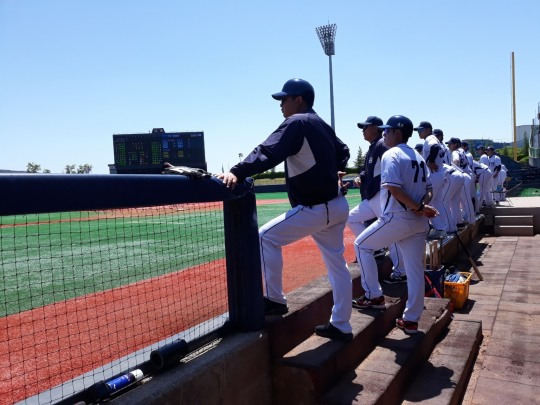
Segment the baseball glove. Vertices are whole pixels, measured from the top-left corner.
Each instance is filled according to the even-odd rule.
[[[187,176],[194,179],[209,177],[211,177],[211,174],[202,169],[198,168],[194,168],[185,166],[174,166],[167,162],[163,166],[162,174],[171,174],[182,175]]]

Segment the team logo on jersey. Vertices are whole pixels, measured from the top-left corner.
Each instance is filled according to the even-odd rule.
[[[373,161],[373,157],[370,157],[368,161],[369,164],[372,164]]]

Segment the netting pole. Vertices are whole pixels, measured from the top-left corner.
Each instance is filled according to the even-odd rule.
[[[255,195],[252,189],[240,198],[224,201],[224,222],[228,293],[229,311],[229,320],[236,327],[244,331],[254,331],[262,329],[264,322],[264,316],[262,284],[260,261],[260,253]]]

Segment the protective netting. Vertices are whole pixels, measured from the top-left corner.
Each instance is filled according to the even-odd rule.
[[[223,220],[223,207],[221,202],[85,212],[71,212],[0,217],[0,404],[10,404],[23,400],[27,403],[46,404],[58,401],[148,359],[151,351],[179,337],[189,341],[223,326],[228,311]]]

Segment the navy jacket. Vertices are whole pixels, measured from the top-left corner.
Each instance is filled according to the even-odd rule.
[[[376,139],[371,143],[367,153],[366,153],[364,165],[360,175],[361,180],[360,189],[360,193],[363,199],[371,200],[380,190],[381,184],[381,163],[382,155],[389,149],[384,143],[382,136]]]
[[[310,206],[324,203],[336,197],[339,193],[337,171],[344,171],[350,156],[349,149],[336,135],[333,129],[311,109],[303,113],[295,114],[287,118],[263,143],[258,146],[241,162],[230,169],[231,173],[237,176],[240,182],[247,177],[268,170],[285,161],[285,173],[290,203],[294,207],[298,205]]]

